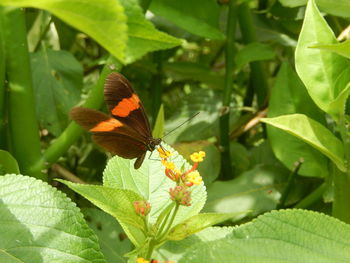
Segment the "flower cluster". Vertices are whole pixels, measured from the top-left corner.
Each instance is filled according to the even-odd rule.
[[[166,176],[176,183],[175,187],[169,189],[170,198],[176,202],[181,205],[190,206],[191,196],[191,192],[189,189],[190,186],[201,184],[203,180],[200,174],[197,170],[199,162],[202,162],[205,156],[205,152],[201,151],[193,153],[190,157],[193,163],[192,167],[188,171],[183,171],[183,169],[178,169],[173,162],[169,161],[169,157],[173,154],[162,147],[159,147],[158,150],[159,154],[162,159],[162,163],[165,168],[165,172]]]

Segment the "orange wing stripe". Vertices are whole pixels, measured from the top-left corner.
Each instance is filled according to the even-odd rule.
[[[109,120],[103,121],[99,123],[94,127],[89,130],[92,132],[106,132],[114,130],[116,128],[123,126],[123,124],[117,120],[113,118],[110,118]]]
[[[129,115],[130,113],[131,112],[137,109],[139,109],[140,105],[139,104],[140,100],[136,94],[131,94],[133,95],[129,98],[125,98],[122,100],[114,107],[112,111],[111,111],[113,115],[120,117],[125,117]]]

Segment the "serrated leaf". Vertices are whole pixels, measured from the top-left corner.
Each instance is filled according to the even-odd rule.
[[[104,173],[103,181],[105,186],[120,189],[130,189],[150,202],[152,208],[149,217],[150,223],[155,223],[162,210],[166,208],[171,202],[169,194],[169,189],[175,187],[175,183],[168,178],[165,174],[165,169],[160,160],[159,153],[155,150],[152,154],[152,159],[149,159],[150,154],[148,153],[141,167],[137,170],[134,169],[134,160],[129,160],[116,156],[109,160]],[[205,204],[206,198],[206,192],[204,184],[203,184],[190,187],[191,193],[191,206],[188,207],[180,206],[176,217],[173,224],[175,225],[192,216],[198,214]],[[179,169],[184,165],[186,170],[190,168],[189,164],[175,151],[163,143],[162,142],[162,147],[172,151],[173,155],[169,160],[173,161]]]
[[[125,234],[122,228],[115,219],[115,218],[104,212],[95,208],[87,208],[82,211],[88,224],[98,237],[101,250],[104,255],[106,259],[107,263],[122,262],[127,262],[127,258],[122,256],[132,250],[132,244]]]
[[[136,0],[119,0],[123,6],[128,19],[127,23],[128,27],[128,39],[126,53],[126,63],[129,64],[139,59],[147,53],[153,51],[167,49],[175,47],[181,45],[182,41],[165,33],[158,31],[155,27],[150,21],[146,20],[142,11]]]
[[[222,40],[225,38],[224,34],[220,31],[219,27],[220,13],[220,7],[215,1],[211,0],[207,1],[193,0],[189,1],[183,0],[172,1],[160,0],[153,0],[151,3],[150,10],[154,13],[169,20],[178,26],[191,33],[197,35],[207,38],[212,39]]]
[[[9,152],[2,150],[0,150],[0,175],[8,174],[11,173],[18,174],[20,173],[18,164],[16,160]]]
[[[232,218],[238,214],[230,214],[208,213],[203,213],[194,216],[188,219],[172,228],[170,232],[166,238],[169,240],[181,240],[193,234],[211,226],[222,222]]]
[[[307,143],[322,153],[333,161],[341,171],[347,171],[344,162],[344,148],[342,143],[332,132],[322,125],[316,121],[302,114],[292,114],[273,118],[265,118],[261,120],[261,121],[283,130],[288,133],[293,135]]]
[[[268,117],[276,117],[282,115],[297,113],[302,113],[323,124],[325,123],[325,116],[313,102],[307,92],[304,86],[294,71],[287,64],[283,64],[277,76],[273,89],[269,103]],[[326,177],[328,173],[328,166],[326,157],[321,153],[306,143],[292,135],[288,134],[277,128],[268,125],[267,127],[268,137],[273,151],[278,159],[290,169],[294,169],[294,164],[302,157],[304,161],[299,172],[300,175],[309,176]]]
[[[82,0],[10,0],[2,0],[0,4],[19,7],[32,7],[46,10],[53,14],[68,24],[80,30],[93,38],[122,62],[124,62],[127,37],[127,33],[126,16],[124,15],[123,8],[118,0],[100,0],[98,1]]]
[[[232,233],[214,241],[204,242],[196,242],[194,238],[191,247],[186,248],[186,252],[181,259],[176,261],[180,263],[189,262],[193,263],[206,262],[214,262],[277,263],[295,262],[340,263],[345,263],[350,261],[350,226],[332,217],[319,213],[303,210],[284,210],[268,213],[251,222],[231,229]],[[173,251],[177,251],[176,250],[173,244]]]
[[[58,136],[68,124],[68,114],[71,108],[79,102],[80,98],[80,91],[83,85],[83,70],[81,64],[76,60],[72,54],[66,51],[57,51],[49,49],[42,49],[41,51],[31,54],[32,75],[36,98],[36,112],[41,127],[46,129],[55,136]]]
[[[138,246],[144,242],[145,237],[142,231],[144,228],[144,222],[140,216],[136,214],[133,204],[134,201],[144,200],[141,196],[131,190],[117,189],[105,186],[78,184],[63,180],[57,180],[63,183],[76,192],[80,194],[101,209],[116,218],[132,242],[137,246]]]
[[[99,247],[97,238],[93,232],[87,225],[82,215],[76,205],[61,192],[45,183],[30,177],[18,175],[7,175],[0,177],[0,216],[1,220],[0,229],[0,262],[13,263],[23,262],[30,263],[36,263],[40,262],[47,263],[55,262],[60,263],[83,263],[88,262],[101,263],[105,261]]]
[[[344,113],[346,100],[350,92],[350,85],[347,84],[350,82],[350,62],[346,59],[334,53],[309,47],[321,42],[328,45],[337,43],[333,32],[319,12],[313,0],[310,0],[308,3],[302,29],[299,38],[295,54],[296,68],[299,76],[306,87],[311,97],[317,105],[324,111],[331,115],[336,119]]]

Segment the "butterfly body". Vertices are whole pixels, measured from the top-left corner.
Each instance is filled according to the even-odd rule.
[[[142,103],[126,78],[119,73],[113,72],[106,79],[104,90],[104,95],[105,101],[110,112],[111,116],[95,110],[86,108],[79,107],[73,108],[70,114],[71,118],[81,126],[93,134],[93,141],[110,152],[127,159],[132,159],[137,158],[134,164],[134,168],[137,169],[141,166],[147,151],[153,151],[157,145],[161,144],[161,139],[152,137],[150,125]]]

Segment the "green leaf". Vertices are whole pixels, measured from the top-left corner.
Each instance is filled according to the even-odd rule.
[[[31,55],[31,62],[34,87],[36,98],[36,112],[41,128],[45,128],[54,135],[58,136],[68,124],[68,114],[71,108],[79,102],[80,98],[80,91],[83,85],[83,70],[80,64],[71,53],[62,50],[58,51],[47,49],[42,49],[42,50]]]
[[[160,0],[153,0],[151,3],[150,10],[157,15],[163,17],[176,25],[193,34],[211,39],[222,40],[225,38],[224,34],[220,31],[219,26],[220,8],[216,1],[211,0],[207,1],[193,0],[189,1],[183,0],[172,1]]]
[[[176,262],[182,263],[185,262],[197,263],[202,262],[214,262],[277,263],[295,262],[340,263],[350,262],[350,226],[332,217],[319,213],[303,210],[283,210],[269,213],[259,217],[252,222],[233,228],[233,227],[226,229],[226,232],[220,233],[218,228],[214,228],[210,233],[215,234],[214,230],[218,231],[217,236],[226,235],[222,238],[211,241],[204,242],[194,236],[191,243],[187,242],[188,246],[180,261],[179,257]],[[181,251],[181,241],[177,241],[178,247],[174,243],[171,248],[173,252],[177,251]],[[228,229],[232,230],[231,234],[227,234]],[[169,259],[174,260],[170,256]]]
[[[349,10],[350,6],[350,1],[348,0],[337,0],[336,5],[334,1],[335,0],[316,0],[317,5],[320,7],[321,11],[337,16],[348,18],[350,17],[348,10]],[[287,7],[293,7],[302,6],[306,4],[308,0],[278,0],[282,3],[281,4]]]
[[[345,172],[346,168],[344,162],[344,150],[342,142],[325,127],[321,124],[305,115],[301,114],[293,114],[272,118],[265,118],[261,120],[261,121],[283,130],[284,131],[297,137],[310,145],[322,153],[334,162],[341,171]]]
[[[326,45],[328,44],[317,44],[312,46],[312,48],[316,48],[328,51],[330,51],[350,59],[350,40],[346,40],[346,41],[340,43],[332,44]]]
[[[173,62],[163,63],[163,70],[176,81],[182,81],[193,80],[202,82],[207,84],[214,88],[222,87],[224,84],[224,79],[222,75],[215,71],[214,71],[208,66],[202,63],[202,64],[186,61],[177,61]]]
[[[150,202],[152,208],[149,217],[150,223],[155,223],[162,210],[166,208],[172,202],[169,195],[169,189],[175,187],[175,183],[168,178],[164,173],[165,169],[163,165],[161,164],[159,155],[157,151],[153,151],[151,159],[149,159],[150,154],[147,154],[141,167],[137,170],[134,169],[134,160],[129,160],[116,156],[110,159],[105,170],[103,179],[105,187],[112,187],[118,189],[130,189]],[[206,201],[206,193],[204,184],[202,184],[191,187],[191,207],[180,206],[176,217],[173,224],[175,225],[199,213]],[[186,170],[190,168],[189,164],[179,154],[169,147],[162,143],[162,147],[172,151],[174,155],[168,160],[174,162],[177,168],[179,169],[184,165]]]
[[[117,189],[105,186],[78,184],[63,180],[58,180],[66,185],[70,188],[84,197],[101,209],[116,218],[134,245],[138,246],[143,243],[145,237],[141,230],[144,229],[144,222],[140,216],[136,214],[133,204],[134,201],[144,200],[141,196],[132,191],[123,189]]]
[[[155,123],[154,128],[152,132],[152,136],[155,138],[162,138],[164,135],[164,115],[164,107],[162,103],[158,112],[157,118]]]
[[[146,53],[158,50],[168,49],[181,45],[182,41],[178,39],[167,34],[157,30],[152,23],[145,19],[144,15],[141,8],[138,4],[137,0],[119,0],[123,6],[128,19],[127,23],[128,27],[128,38],[126,54],[126,63],[130,64],[145,55]]]
[[[265,60],[273,59],[275,57],[275,53],[272,48],[268,45],[257,42],[255,42],[249,44],[245,46],[237,52],[237,54],[235,58],[236,66],[239,68],[251,62]]]
[[[80,30],[93,38],[122,62],[124,62],[127,37],[127,31],[126,18],[124,14],[123,9],[118,0],[101,0],[97,1],[83,0],[11,0],[1,0],[1,5],[6,5],[20,7],[32,7],[46,10],[53,14],[68,24]]]
[[[0,150],[0,175],[8,174],[11,173],[18,174],[20,173],[18,164],[16,160],[9,152],[2,150]]]
[[[323,124],[325,123],[324,115],[312,101],[305,88],[296,74],[287,64],[283,64],[277,76],[270,98],[268,116],[269,118],[287,114],[302,113]],[[299,172],[300,175],[309,176],[326,177],[328,173],[328,166],[326,157],[321,153],[306,143],[292,135],[286,133],[281,130],[271,126],[267,126],[268,137],[273,151],[278,159],[290,169],[294,169],[294,163],[302,157],[304,161]]]
[[[181,261],[182,257],[190,252],[194,246],[201,244],[205,247],[207,242],[212,241],[223,239],[226,235],[230,235],[232,231],[232,227],[210,227],[203,230],[180,241],[168,241],[153,254],[154,258],[166,260],[171,260],[175,262],[183,263],[185,261]],[[202,262],[208,262],[206,259]],[[213,262],[218,262],[214,260]]]
[[[127,262],[127,259],[123,255],[127,253],[132,250],[132,244],[125,234],[122,228],[113,217],[106,213],[102,211],[95,208],[87,208],[82,211],[88,224],[98,237],[99,242],[101,250],[105,257],[107,262],[113,263],[116,262]]]
[[[286,170],[270,165],[258,165],[252,169],[243,173],[233,180],[227,181],[217,181],[211,184],[208,188],[208,200],[203,211],[209,212],[226,213],[241,213],[238,219],[248,215],[254,216],[270,210],[275,209],[280,197],[282,183],[286,180],[287,176]]]
[[[222,222],[232,218],[233,217],[237,215],[238,214],[229,214],[209,213],[203,213],[194,216],[188,219],[172,228],[170,232],[166,238],[170,240],[181,240],[193,234],[211,226]]]
[[[305,85],[311,97],[318,106],[324,111],[328,113],[337,119],[340,115],[344,114],[346,100],[350,91],[350,85],[347,84],[350,82],[350,62],[346,59],[334,53],[309,47],[321,42],[324,44],[335,44],[337,42],[331,29],[319,12],[313,0],[310,0],[307,7],[304,22],[299,38],[295,54],[296,68],[299,76]]]
[[[97,237],[85,222],[82,215],[76,205],[61,192],[45,183],[30,177],[18,175],[6,175],[0,177],[0,216],[1,220],[0,229],[1,233],[0,238],[0,262],[13,263],[23,262],[30,263],[46,262],[69,263],[83,263],[88,262],[101,263],[105,261],[99,247]]]

